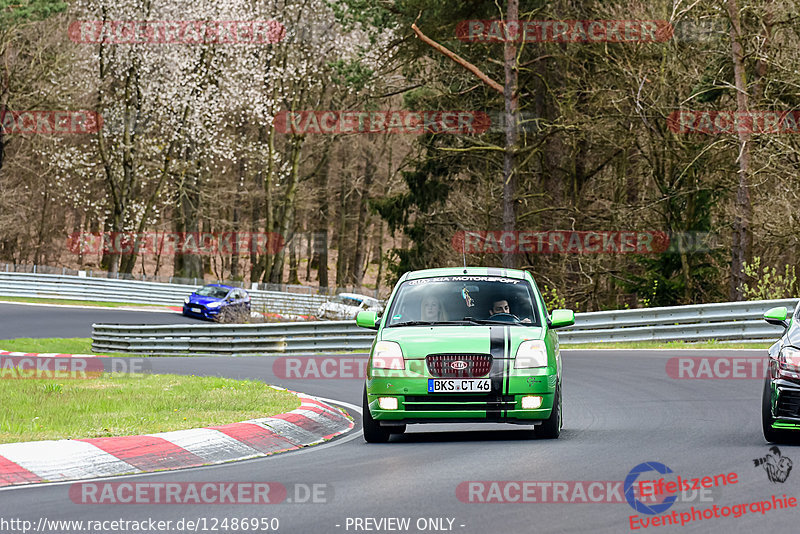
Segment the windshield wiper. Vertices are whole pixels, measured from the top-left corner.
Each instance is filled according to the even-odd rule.
[[[465,318],[464,320],[458,321],[409,321],[387,325],[390,327],[415,326],[427,326],[450,325],[478,324],[480,324],[469,318]]]
[[[473,324],[488,325],[507,325],[512,324],[516,325],[525,324],[529,323],[524,323],[520,320],[510,321],[502,321],[487,319],[479,319],[465,318],[465,320],[470,320]]]

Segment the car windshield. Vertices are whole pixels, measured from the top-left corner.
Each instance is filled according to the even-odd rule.
[[[221,299],[226,297],[228,293],[228,289],[223,288],[215,286],[205,286],[195,292],[197,295],[202,296]]]
[[[424,324],[492,324],[496,323],[509,324],[522,324],[526,326],[541,326],[540,317],[530,284],[524,280],[501,277],[460,275],[412,280],[403,283],[398,289],[389,311],[388,327]]]

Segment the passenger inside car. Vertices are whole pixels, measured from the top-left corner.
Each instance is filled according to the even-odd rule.
[[[446,321],[447,319],[443,304],[439,298],[432,295],[425,295],[421,302],[421,321]]]
[[[499,314],[514,315],[510,310],[510,306],[508,300],[502,299],[493,301],[492,305],[489,311],[489,317]],[[531,322],[530,318],[526,317],[520,317],[520,322],[525,323],[529,323]]]

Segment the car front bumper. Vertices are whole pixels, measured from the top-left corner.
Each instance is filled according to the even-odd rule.
[[[372,371],[386,376],[373,376],[367,378],[367,396],[372,417],[383,424],[459,422],[493,422],[527,424],[534,424],[548,418],[552,411],[558,377],[552,368],[530,369],[512,369],[488,375],[492,380],[492,391],[488,393],[428,393],[428,380],[433,376],[407,377],[408,371]],[[378,397],[393,397],[397,399],[398,406],[396,410],[382,410],[378,403]],[[541,405],[535,409],[522,409],[522,397],[537,396],[542,398]],[[511,359],[509,367],[514,366]]]
[[[184,304],[183,309],[183,315],[193,317],[207,319],[216,319],[218,316],[221,308],[211,309],[204,307],[199,307],[196,305],[188,304]],[[198,312],[192,311],[192,308],[200,309],[202,311]]]
[[[772,388],[772,411],[775,421],[772,426],[777,429],[783,429],[800,430],[800,383],[779,378],[771,381],[770,387]]]

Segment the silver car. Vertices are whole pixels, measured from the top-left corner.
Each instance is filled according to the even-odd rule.
[[[318,319],[341,320],[349,320],[354,319],[357,314],[362,311],[375,311],[379,313],[383,311],[383,303],[377,299],[368,296],[352,293],[341,293],[329,301],[319,306],[316,315]]]

